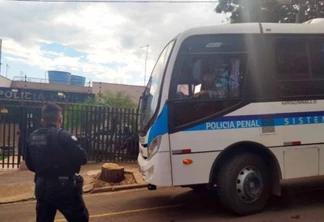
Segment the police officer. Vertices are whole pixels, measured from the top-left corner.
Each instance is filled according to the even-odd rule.
[[[61,212],[69,222],[72,221],[81,222],[89,220],[89,214],[82,197],[82,192],[83,178],[79,175],[75,175],[80,172],[81,165],[87,164],[87,154],[83,148],[79,145],[76,137],[65,131],[60,128],[62,123],[62,111],[60,107],[55,104],[46,104],[42,109],[42,123],[44,127],[33,131],[27,141],[27,145],[25,155],[25,161],[29,170],[35,173],[35,194],[37,201],[36,208],[37,218],[37,222],[45,222],[54,221],[57,209]]]

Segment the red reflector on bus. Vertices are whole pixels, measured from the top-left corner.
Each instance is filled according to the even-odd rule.
[[[301,145],[301,141],[293,141],[292,144],[293,146],[297,145]]]
[[[185,149],[181,150],[182,155],[183,154],[186,154],[191,153],[191,149]]]
[[[301,141],[294,141],[290,142],[284,142],[284,146],[294,146],[301,145]]]

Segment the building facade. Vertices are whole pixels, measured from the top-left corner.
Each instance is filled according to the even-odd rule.
[[[30,79],[26,78],[26,81],[22,80],[11,80],[0,75],[0,99],[6,99],[10,100],[15,99],[20,99],[38,101],[46,101],[73,102],[82,102],[82,99],[88,98],[89,96],[92,98],[106,92],[124,92],[129,95],[133,102],[137,104],[142,93],[145,87],[143,86],[120,84],[109,83],[99,82],[93,82],[92,85],[84,86],[62,84],[50,83],[45,83],[41,81],[30,81]]]

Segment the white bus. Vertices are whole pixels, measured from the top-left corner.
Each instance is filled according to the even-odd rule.
[[[319,23],[311,24],[244,23],[195,28],[181,33],[168,43],[160,55],[152,73],[140,103],[141,125],[138,163],[144,179],[149,185],[149,189],[154,189],[158,186],[176,186],[198,188],[205,187],[217,190],[221,202],[230,210],[240,215],[244,215],[262,211],[270,195],[281,195],[280,182],[284,180],[324,175],[324,25]]]

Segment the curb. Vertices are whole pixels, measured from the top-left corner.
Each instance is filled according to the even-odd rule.
[[[123,190],[132,189],[140,188],[144,188],[148,186],[147,184],[136,184],[132,185],[128,185],[116,186],[107,187],[95,188],[91,191],[87,193],[95,193],[110,192]]]
[[[6,204],[10,204],[22,202],[33,200],[37,200],[36,199],[35,197],[31,197],[29,198],[23,199],[11,201],[4,202],[0,202],[0,205]]]
[[[88,192],[84,192],[83,194],[89,194],[98,193],[111,192],[124,190],[140,188],[144,188],[148,186],[147,184],[132,184],[134,185],[129,185],[115,186],[107,187],[95,188],[92,190]],[[0,202],[0,205],[5,204],[9,204],[21,202],[33,200],[35,200],[35,198],[33,197],[28,198],[19,200],[17,200],[4,202]]]

